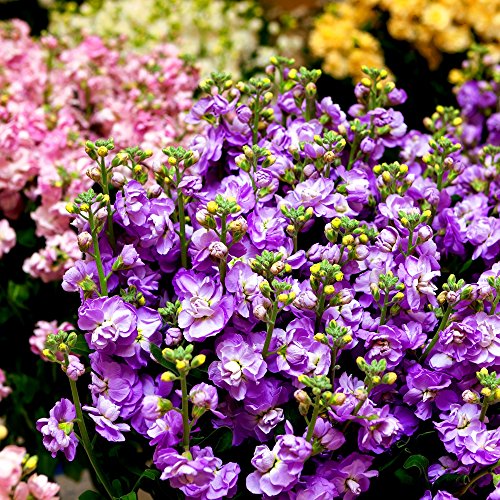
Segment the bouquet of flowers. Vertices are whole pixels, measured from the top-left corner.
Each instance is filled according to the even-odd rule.
[[[94,188],[85,190],[66,206],[78,231],[78,245],[84,256],[64,273],[63,289],[80,294],[77,329],[48,334],[42,355],[66,372],[71,390],[36,426],[53,458],[61,452],[70,461],[81,447],[89,458],[103,496],[132,499],[140,486],[161,499],[179,489],[187,499],[213,499],[252,494],[265,498],[354,498],[382,483],[386,474],[412,487],[420,499],[452,499],[474,490],[482,499],[499,497],[500,433],[494,405],[500,401],[500,319],[496,308],[500,299],[500,233],[498,213],[500,142],[498,105],[499,68],[480,55],[477,72],[472,70],[456,92],[461,109],[440,106],[425,122],[427,133],[408,131],[402,114],[393,108],[406,100],[406,93],[387,80],[387,70],[363,68],[364,76],[355,88],[356,103],[346,113],[328,97],[318,98],[316,85],[320,70],[294,69],[290,60],[273,57],[265,76],[235,83],[227,73],[215,73],[200,83],[202,95],[185,120],[205,127],[188,144],[168,146],[152,156],[134,144],[115,153],[114,139],[87,140],[84,151],[95,165]],[[117,183],[115,171],[126,172]]]

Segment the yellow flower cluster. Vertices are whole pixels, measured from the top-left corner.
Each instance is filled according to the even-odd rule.
[[[336,2],[327,7],[327,12],[318,19],[310,39],[310,46],[314,55],[324,58],[326,71],[337,77],[349,75],[357,77],[360,71],[353,67],[354,51],[363,51],[366,62],[378,58],[383,61],[383,57],[379,44],[372,38],[362,38],[359,33],[367,34],[363,31],[382,22],[382,17],[387,18],[387,29],[392,38],[409,42],[427,59],[430,68],[434,69],[440,64],[443,52],[454,53],[467,50],[475,40],[487,44],[492,52],[498,51],[500,46],[500,0],[346,0],[340,3]]]
[[[371,9],[361,8],[355,2],[346,2],[331,4],[326,12],[317,19],[309,40],[309,44],[313,55],[324,59],[323,67],[326,72],[339,79],[345,78],[350,76],[358,80],[365,76],[360,69],[363,64],[369,67],[384,67],[384,60],[382,51],[378,40],[361,28],[376,21],[376,15]]]

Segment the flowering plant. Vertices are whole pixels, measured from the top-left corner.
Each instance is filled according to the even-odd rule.
[[[84,151],[98,167],[97,186],[81,193],[66,207],[79,231],[78,244],[84,255],[64,274],[63,289],[79,294],[78,329],[49,334],[42,354],[67,374],[73,401],[63,397],[37,425],[48,451],[72,460],[81,446],[94,468],[103,496],[133,499],[139,485],[161,498],[179,489],[187,498],[226,498],[244,492],[267,498],[354,498],[380,483],[387,472],[406,484],[413,483],[420,498],[456,498],[471,490],[494,499],[500,462],[498,420],[492,407],[500,401],[500,319],[496,308],[500,299],[498,192],[500,147],[496,113],[486,118],[491,95],[498,97],[498,68],[490,66],[484,84],[465,83],[457,92],[477,96],[469,108],[438,107],[425,123],[428,132],[408,131],[402,114],[393,108],[406,100],[406,93],[387,80],[387,71],[364,68],[364,77],[355,87],[356,102],[346,114],[330,98],[318,99],[316,85],[321,71],[292,68],[289,59],[273,58],[265,77],[234,83],[228,74],[216,73],[199,84],[203,95],[191,109],[186,122],[207,125],[187,146],[167,146],[148,162],[155,182],[148,185],[146,171],[136,167],[144,152],[139,147],[114,154],[112,139],[87,140]],[[110,183],[116,168],[130,169],[129,177],[115,187]],[[89,390],[81,402],[82,378]],[[432,444],[422,455],[422,440]]]

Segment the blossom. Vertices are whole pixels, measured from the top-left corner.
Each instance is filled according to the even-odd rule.
[[[15,245],[16,241],[16,234],[14,230],[10,226],[6,219],[0,219],[0,259],[5,254],[9,252]]]
[[[68,399],[62,398],[50,411],[50,417],[37,420],[36,425],[37,430],[41,432],[43,436],[43,443],[46,448],[51,454],[54,459],[58,451],[63,451],[68,461],[72,461],[75,457],[78,441],[73,430],[73,422],[76,417],[76,411],[74,406]]]
[[[219,340],[216,349],[216,354],[220,361],[213,362],[209,367],[209,377],[217,386],[225,388],[236,400],[243,400],[248,389],[248,385],[252,383],[258,383],[267,371],[266,366],[261,354],[256,352],[249,344],[244,341],[242,336],[237,334],[228,334]]]
[[[185,338],[189,341],[201,341],[218,333],[227,323],[233,312],[233,296],[223,296],[220,283],[210,278],[191,271],[181,271],[175,276],[174,285],[181,301],[181,310],[178,321],[179,327],[183,329]]]
[[[82,409],[88,412],[89,416],[96,424],[96,432],[109,441],[115,442],[126,440],[122,433],[122,432],[131,430],[128,424],[114,422],[119,418],[120,408],[107,399],[100,395],[98,399],[96,407],[87,406],[83,406]]]

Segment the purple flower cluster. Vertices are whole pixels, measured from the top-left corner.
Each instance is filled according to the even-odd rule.
[[[200,85],[205,94],[192,109],[187,120],[201,130],[187,149],[172,146],[152,161],[150,180],[137,174],[134,152],[111,154],[104,142],[87,143],[87,152],[111,172],[118,164],[131,166],[131,180],[125,180],[112,201],[107,194],[83,193],[70,208],[78,228],[92,236],[84,258],[65,274],[63,287],[81,294],[78,324],[90,349],[91,405],[84,407],[98,434],[108,441],[124,441],[130,434],[148,443],[161,479],[190,498],[226,498],[243,490],[267,498],[357,498],[379,474],[374,465],[400,441],[412,444],[422,428],[432,433],[443,458],[428,468],[431,485],[443,474],[468,474],[471,488],[485,486],[480,479],[500,464],[500,434],[493,406],[500,401],[500,319],[496,310],[500,297],[498,177],[487,173],[500,164],[495,135],[480,132],[472,141],[467,126],[489,127],[490,120],[475,120],[486,109],[482,103],[460,109],[439,107],[426,122],[428,133],[407,130],[402,114],[392,108],[406,99],[386,78],[385,71],[371,70],[356,88],[357,103],[346,114],[328,98],[320,100],[316,94],[317,71],[293,69],[279,60],[267,70],[269,76],[235,84],[225,75],[215,74]],[[71,449],[71,415],[55,410],[38,424],[50,451]],[[443,493],[437,486],[423,498],[451,498],[459,483]],[[230,445],[236,448],[239,464],[221,460]],[[279,86],[278,72],[286,85]]]

